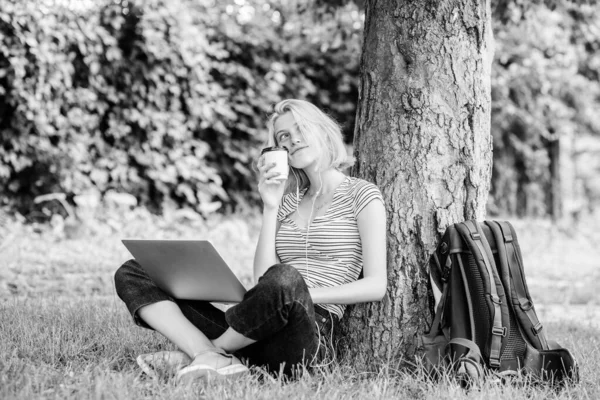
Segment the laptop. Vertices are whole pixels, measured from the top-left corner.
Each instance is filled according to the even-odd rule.
[[[226,303],[239,303],[247,291],[211,243],[206,240],[151,240],[125,239],[121,241],[157,285],[168,294],[177,299],[198,300]]]

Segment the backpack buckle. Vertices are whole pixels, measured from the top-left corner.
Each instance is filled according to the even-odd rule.
[[[442,276],[442,280],[443,282],[447,282],[449,279],[450,273],[450,269],[448,268],[444,268]]]
[[[442,269],[442,276],[441,278],[443,282],[447,282],[449,280],[451,267],[452,265],[452,261],[450,257],[450,255],[447,256],[446,262],[443,268]]]
[[[442,242],[440,246],[441,254],[443,255],[447,253],[449,248],[448,244],[446,242]]]
[[[481,237],[479,233],[477,232],[471,232],[471,236],[473,240],[480,240]]]
[[[497,296],[493,295],[490,295],[491,301],[495,304],[500,305],[502,304],[502,300]]]
[[[490,359],[489,362],[490,367],[493,368],[498,368],[500,367],[500,363],[499,359]]]
[[[507,328],[505,327],[493,327],[492,330],[492,334],[499,336],[506,337],[507,332]]]
[[[523,311],[529,311],[533,306],[533,304],[527,299],[523,300],[525,301],[518,301],[520,302],[520,306]]]
[[[543,328],[542,324],[539,321],[536,325],[531,327],[532,332],[537,336],[542,330]]]

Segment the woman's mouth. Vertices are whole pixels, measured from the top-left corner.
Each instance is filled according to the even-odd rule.
[[[297,152],[308,147],[309,146],[306,146],[298,148],[293,151],[292,151],[290,155],[292,155],[292,156]]]

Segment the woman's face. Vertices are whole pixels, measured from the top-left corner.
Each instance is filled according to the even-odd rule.
[[[289,165],[297,169],[304,169],[310,166],[315,165],[318,160],[318,150],[314,144],[308,143],[300,131],[296,122],[293,116],[290,112],[286,112],[275,120],[274,127],[276,142],[278,146],[287,148],[289,153],[288,157]]]

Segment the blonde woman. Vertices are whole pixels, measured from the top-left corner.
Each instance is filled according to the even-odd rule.
[[[242,302],[223,312],[206,302],[174,299],[159,290],[135,260],[127,261],[115,274],[116,289],[138,325],[154,329],[173,342],[183,352],[164,352],[138,357],[138,363],[147,374],[164,367],[178,367],[177,379],[191,381],[209,376],[234,377],[249,371],[239,358],[246,359],[248,364],[266,368],[270,371],[291,374],[298,367],[314,365],[324,356],[323,338],[331,338],[332,327],[342,318],[346,304],[379,301],[385,295],[387,283],[386,266],[385,209],[380,191],[371,183],[347,176],[341,172],[349,163],[340,128],[333,120],[309,102],[290,99],[278,103],[268,122],[268,146],[285,147],[288,151],[289,179],[283,180],[272,164],[266,164],[264,156],[258,160],[259,180],[258,189],[263,202],[262,226],[258,240],[253,267],[256,285],[247,292]]]

